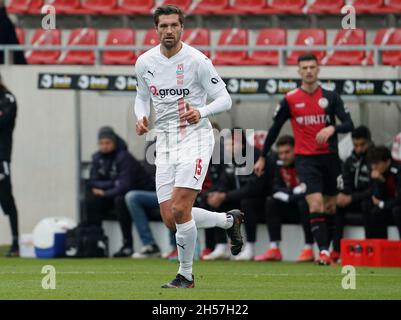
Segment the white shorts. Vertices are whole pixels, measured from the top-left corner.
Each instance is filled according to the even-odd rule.
[[[171,148],[165,148],[166,144],[166,139],[162,136],[157,136],[156,149],[156,187],[158,202],[161,203],[171,199],[174,187],[178,187],[187,188],[200,191],[207,173],[210,160],[212,156],[214,145],[213,131],[203,132],[201,139],[196,138],[192,135],[177,143],[175,147]]]

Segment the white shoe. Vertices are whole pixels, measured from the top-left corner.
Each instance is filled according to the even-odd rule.
[[[160,254],[160,250],[157,245],[147,245],[142,248],[140,252],[135,252],[131,257],[135,259],[142,259],[152,257],[159,257],[161,253]]]
[[[203,257],[203,260],[209,261],[212,260],[225,260],[229,259],[229,250],[227,245],[225,244],[217,244],[214,250],[209,254]]]
[[[254,245],[249,243],[246,243],[242,251],[236,256],[234,256],[234,260],[237,261],[248,261],[253,260],[255,255],[254,252]]]

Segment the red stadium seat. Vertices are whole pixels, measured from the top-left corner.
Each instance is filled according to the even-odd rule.
[[[307,13],[324,14],[339,14],[341,13],[341,9],[344,5],[344,0],[315,0],[311,5],[307,7],[306,11]]]
[[[386,28],[384,29],[379,29],[376,34],[374,40],[373,44],[379,46],[401,45],[401,28]],[[399,51],[382,51],[382,64],[387,65],[401,65],[401,50]],[[373,50],[367,53],[366,64],[371,65],[374,63],[374,55]]]
[[[23,45],[24,43],[25,45],[25,33],[24,29],[20,28],[16,28],[16,33],[19,44]]]
[[[165,0],[160,4],[157,5],[164,5],[168,4],[177,6],[178,7],[182,10],[185,11],[189,8],[192,3],[192,0]]]
[[[400,13],[401,11],[401,0],[388,0],[385,7],[380,10],[386,12],[391,13]]]
[[[91,13],[91,10],[87,9],[84,9],[80,7],[80,0],[53,0],[48,3],[56,8],[56,13],[59,14],[78,14]]]
[[[323,58],[322,64],[333,65],[358,65],[362,63],[365,57],[365,51],[333,51],[328,53],[324,60]],[[334,42],[334,46],[365,45],[366,43],[366,34],[364,29],[342,29],[337,32]]]
[[[154,6],[154,0],[122,0],[122,1],[119,7],[120,10],[123,10],[129,13],[138,14],[150,14],[151,11]]]
[[[244,29],[235,28],[231,29],[227,29],[223,30],[219,37],[218,44],[220,46],[225,46],[240,45],[244,46],[248,45],[248,30]],[[247,58],[247,51],[217,51],[213,60],[215,64],[222,65],[241,65]]]
[[[43,5],[43,0],[11,0],[8,7],[7,8],[8,13],[20,14],[29,13],[39,13],[40,9]]]
[[[105,44],[107,46],[121,46],[125,45],[129,46],[135,45],[135,31],[131,29],[123,28],[125,29],[111,29],[107,37]],[[133,65],[136,60],[136,56],[134,51],[103,51],[103,64]]]
[[[256,46],[275,45],[287,45],[287,32],[285,29],[277,28],[271,28],[269,29],[262,29],[259,33],[256,42]],[[277,65],[279,62],[279,51],[253,51],[250,55],[245,64],[254,65]]]
[[[184,32],[182,36],[182,41],[189,45],[196,47],[197,46],[209,46],[210,44],[210,33],[209,29],[199,28],[195,28],[197,29],[184,29]],[[205,55],[209,57],[211,52],[203,50],[202,51]]]
[[[117,0],[84,0],[81,4],[82,9],[87,10],[88,10],[93,13],[97,13],[106,14],[111,13],[116,10],[117,10]]]
[[[295,51],[297,50],[292,51],[287,60],[287,64],[292,65],[297,64],[297,60],[299,56],[308,52],[314,53],[320,62],[325,55],[325,51],[313,51],[313,46],[322,45],[326,45],[326,31],[323,29],[301,29],[298,34],[295,41],[294,45],[304,46],[306,45],[311,47],[311,51]]]
[[[305,4],[305,0],[272,0],[270,7],[280,12],[281,13],[298,14],[302,13],[302,10]]]
[[[44,4],[44,1],[42,0],[31,0],[30,3],[29,8],[27,13],[34,14],[39,14],[41,13],[41,9]]]
[[[37,29],[34,33],[31,40],[31,44],[38,47],[46,45],[61,45],[61,31],[57,29],[51,30]],[[27,51],[25,55],[28,63],[31,64],[57,64],[60,54],[60,50],[49,51],[35,50]]]
[[[193,10],[190,10],[191,13],[198,14],[224,14],[225,12],[228,8],[229,4],[229,0],[201,0],[198,2],[194,2],[195,6],[194,6]]]
[[[160,42],[159,37],[155,29],[153,28],[148,30],[147,31],[142,41],[142,45],[146,46],[150,46],[153,47],[159,44]],[[143,50],[139,52],[138,56],[149,50],[148,48],[147,50]]]
[[[82,28],[78,29],[73,29],[70,34],[68,40],[67,45],[73,46],[82,45],[97,45],[97,30],[90,28]],[[95,56],[94,51],[68,51],[61,54],[59,59],[59,63],[64,64],[80,64],[87,65],[94,64]]]
[[[374,13],[379,12],[383,5],[384,0],[355,0],[352,4],[355,8],[357,14],[366,13]]]
[[[245,14],[260,14],[267,13],[275,11],[273,10],[268,8],[267,5],[267,1],[265,0],[235,0],[231,5],[230,9],[235,11],[236,13]]]

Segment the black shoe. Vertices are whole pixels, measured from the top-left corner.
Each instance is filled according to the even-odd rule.
[[[241,233],[241,225],[244,221],[244,213],[237,209],[233,209],[235,210],[228,211],[227,214],[232,216],[234,221],[232,227],[226,230],[227,234],[231,241],[231,252],[233,256],[238,255],[241,251],[243,245],[243,241]]]
[[[132,256],[133,252],[133,249],[130,247],[122,247],[119,251],[114,254],[113,257],[116,258],[128,257]]]
[[[17,246],[11,246],[9,250],[6,254],[5,256],[8,257],[19,257],[19,247]]]
[[[193,288],[195,287],[194,282],[194,276],[192,275],[193,280],[191,281],[187,280],[185,277],[180,274],[177,274],[176,278],[171,281],[171,282],[161,286],[161,288]]]

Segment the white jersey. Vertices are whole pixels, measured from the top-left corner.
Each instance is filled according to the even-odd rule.
[[[200,109],[206,105],[206,100],[208,95],[212,95],[225,88],[225,84],[220,77],[209,58],[198,50],[184,43],[181,50],[173,56],[168,58],[161,53],[160,44],[141,55],[136,62],[135,68],[137,79],[137,93],[142,100],[146,100],[151,99],[155,110],[155,127],[157,133],[164,133],[170,136],[190,136],[195,130],[202,129],[206,129],[210,130],[211,126],[208,118],[201,118],[197,124],[190,125],[186,121],[180,124],[179,115],[185,113],[185,103],[188,102],[192,107]]]

